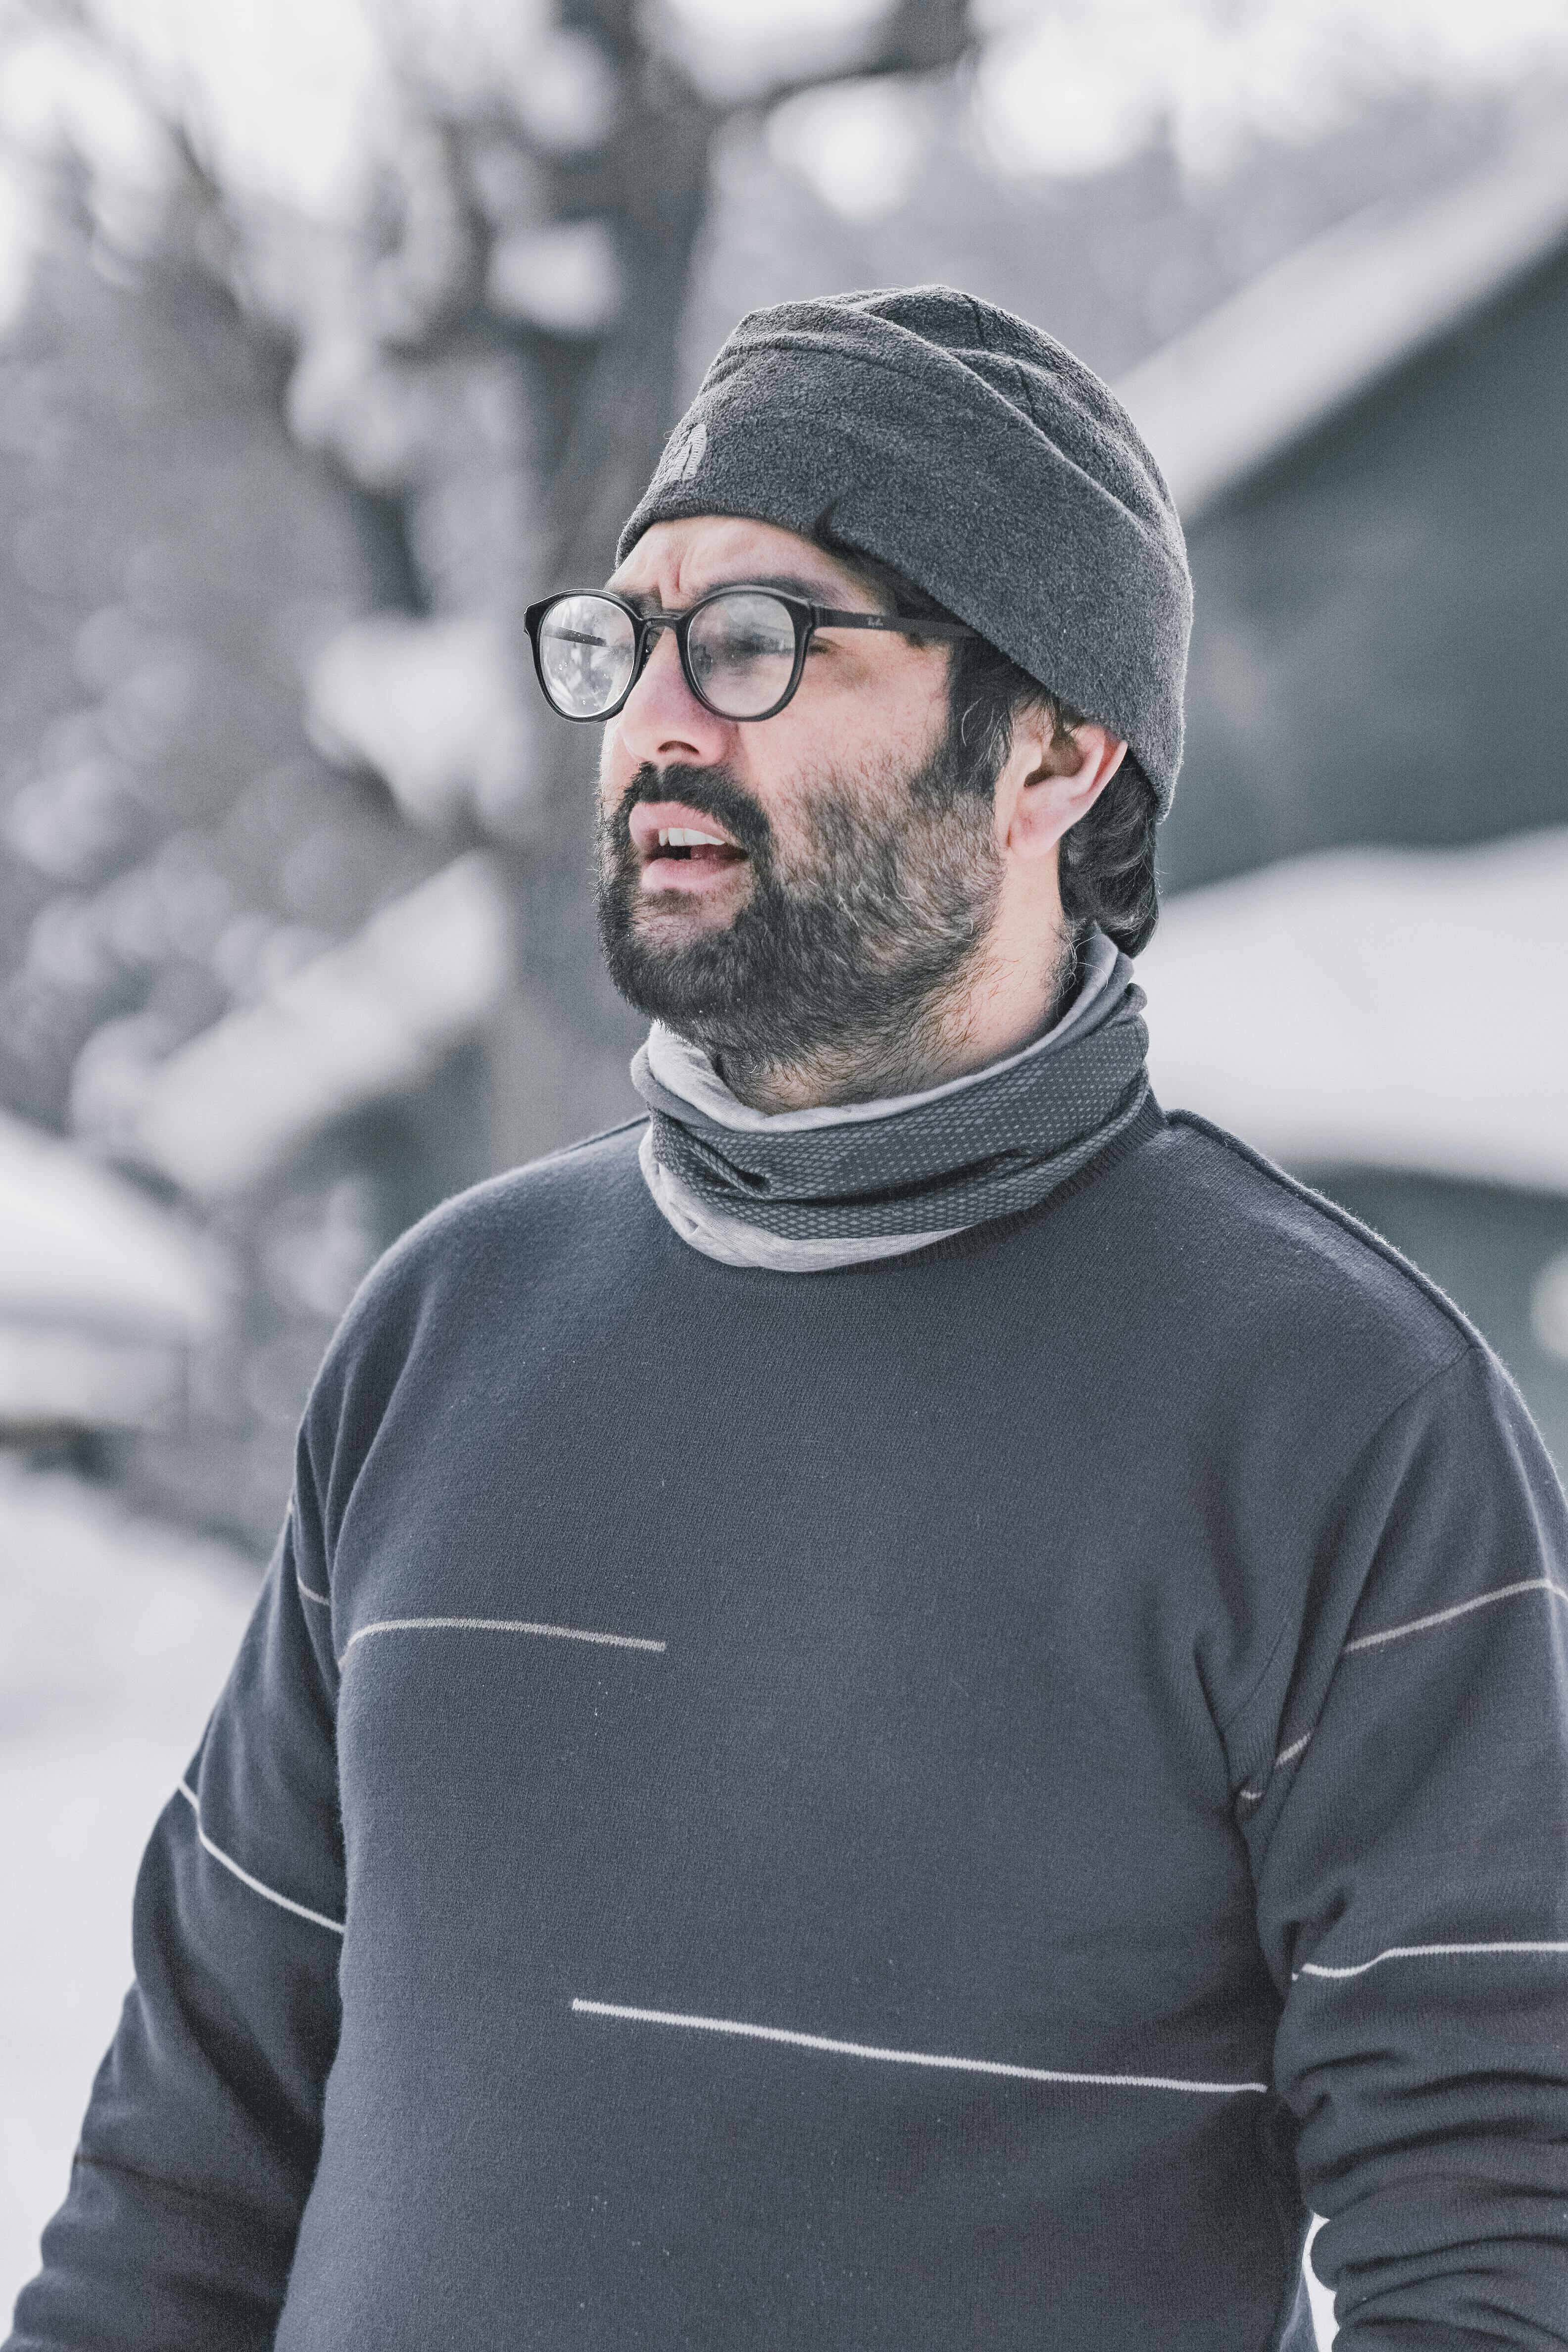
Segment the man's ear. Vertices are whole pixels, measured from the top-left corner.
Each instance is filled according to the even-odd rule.
[[[1031,860],[1048,855],[1067,832],[1084,816],[1121,767],[1129,747],[1098,722],[1085,720],[1058,739],[1049,711],[1020,713],[1015,720],[1010,754],[997,781],[995,800],[998,836],[1016,856]]]

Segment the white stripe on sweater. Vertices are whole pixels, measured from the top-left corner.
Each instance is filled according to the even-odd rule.
[[[885,2048],[769,2026],[574,1998],[570,2005],[574,2013],[626,2021],[650,2023],[759,2040],[812,2051],[890,2063],[977,2074],[1046,2084],[1152,2089],[1212,2095],[1268,2092],[1268,2084],[1258,2082],[1224,2083],[1152,2076],[1069,2072],[1036,2068],[1007,2063]]]
[[[1550,1579],[1539,1578],[1520,1581],[1489,1591],[1468,1601],[1376,1633],[1363,1636],[1345,1643],[1342,1655],[1363,1651],[1451,1621],[1478,1609],[1521,1593],[1538,1591],[1551,1591],[1560,1600],[1568,1601],[1568,1591]]]
[[[184,1780],[179,1783],[179,1792],[186,1799],[195,1815],[197,1837],[204,1850],[252,1892],[282,1909],[338,1935],[345,1935],[344,1925],[290,1898],[252,1875],[208,1836],[202,1822],[197,1795]]]
[[[1541,1578],[1518,1581],[1376,1633],[1362,1636],[1344,1643],[1341,1655],[1364,1651],[1449,1622],[1491,1603],[1526,1592],[1545,1591],[1568,1602],[1568,1591],[1548,1578]],[[1313,1735],[1310,1731],[1275,1755],[1270,1773],[1289,1763],[1302,1753]],[[1237,1801],[1253,1803],[1260,1801],[1265,1790],[1261,1788],[1241,1790]]]
[[[1313,1736],[1310,1730],[1276,1755],[1268,1769],[1268,1775],[1295,1760],[1304,1750]],[[1268,1779],[1266,1775],[1264,1785],[1256,1789],[1245,1788],[1238,1792],[1237,1802],[1258,1803],[1267,1790]]]
[[[356,1643],[376,1635],[398,1633],[451,1631],[531,1635],[664,1654],[668,1644],[662,1640],[534,1622],[450,1617],[419,1617],[374,1622],[354,1632],[345,1647],[340,1665]]]
[[[1293,1979],[1304,1974],[1340,1980],[1361,1975],[1390,1959],[1502,1954],[1568,1954],[1568,1942],[1520,1941],[1512,1942],[1462,1943],[1389,1948],[1365,1962],[1338,1967],[1308,1962],[1294,1973]]]

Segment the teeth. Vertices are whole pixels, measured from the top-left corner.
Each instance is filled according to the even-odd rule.
[[[659,846],[727,845],[723,837],[693,828],[680,827],[659,828],[658,838]]]

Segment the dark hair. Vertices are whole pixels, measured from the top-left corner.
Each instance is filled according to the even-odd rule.
[[[1160,912],[1155,846],[1160,811],[1153,788],[1131,751],[1089,812],[1062,838],[1058,872],[1063,910],[1079,940],[1097,924],[1124,952],[1134,956],[1149,942]],[[968,788],[982,796],[992,793],[1010,749],[1015,720],[1026,712],[1048,712],[1058,743],[1088,717],[1047,690],[982,635],[975,635],[954,645],[950,677],[950,722]],[[920,644],[919,619],[952,619],[944,607],[895,569],[827,539],[818,539],[825,551],[861,578],[888,611],[910,617],[910,639]]]

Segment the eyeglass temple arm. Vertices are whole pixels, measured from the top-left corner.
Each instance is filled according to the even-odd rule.
[[[818,626],[862,628],[907,635],[921,635],[954,639],[973,636],[977,633],[966,625],[911,615],[853,613],[811,607],[814,624]]]

